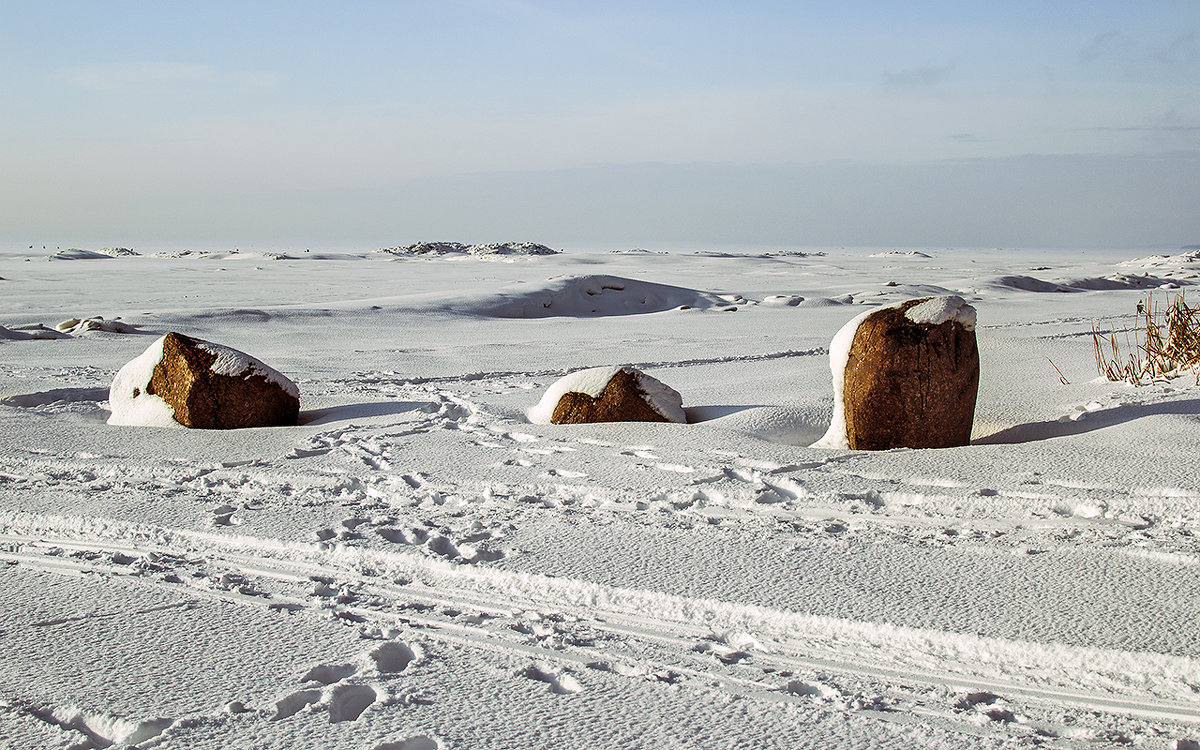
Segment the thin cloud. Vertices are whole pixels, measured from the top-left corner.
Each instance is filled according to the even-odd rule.
[[[1158,60],[1168,67],[1189,69],[1197,66],[1200,61],[1200,47],[1197,31],[1193,30],[1176,38],[1161,52],[1157,56]]]
[[[211,66],[190,64],[150,62],[76,66],[61,69],[56,77],[72,85],[95,91],[109,91],[124,88],[163,84],[194,83],[212,80],[214,73]]]
[[[55,74],[56,78],[70,85],[93,91],[114,91],[143,88],[151,86],[174,86],[223,84],[245,89],[260,89],[273,88],[280,83],[280,75],[270,71],[221,71],[210,65],[163,62],[133,62],[129,63],[99,64],[62,68]]]
[[[897,72],[887,72],[884,76],[884,84],[886,89],[912,89],[933,87],[947,80],[955,68],[953,62],[938,66],[929,66],[912,68]]]
[[[1193,29],[1175,36],[1168,41],[1164,39],[1136,38],[1120,31],[1109,31],[1096,36],[1091,43],[1079,53],[1079,62],[1084,65],[1116,64],[1124,67],[1128,73],[1135,75],[1159,74],[1162,70],[1190,73],[1200,67],[1200,33]]]
[[[1109,31],[1097,35],[1088,46],[1083,49],[1079,55],[1080,62],[1085,64],[1108,58],[1120,57],[1126,54],[1131,47],[1130,40],[1125,34],[1119,31]]]

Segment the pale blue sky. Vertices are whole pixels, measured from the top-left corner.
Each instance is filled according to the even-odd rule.
[[[754,2],[531,2],[524,0],[454,0],[421,2],[0,2],[0,237],[15,242],[293,241],[402,243],[424,238],[481,241],[524,239],[553,243],[1167,246],[1200,242],[1200,2]]]

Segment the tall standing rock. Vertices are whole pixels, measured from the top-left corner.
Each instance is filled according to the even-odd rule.
[[[155,342],[139,357],[125,365],[117,375],[110,390],[111,424],[164,425],[172,421],[187,427],[207,429],[229,429],[297,424],[299,409],[298,389],[290,380],[255,358],[234,349],[172,332]]]
[[[980,370],[975,333],[975,310],[959,296],[947,296],[911,300],[858,317],[840,331],[831,345],[831,362],[835,383],[835,414],[828,433],[816,446],[871,450],[898,448],[936,448],[969,445],[977,394]]]

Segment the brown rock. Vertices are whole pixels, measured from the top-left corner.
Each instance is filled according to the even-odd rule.
[[[199,345],[197,341],[173,331],[164,337],[162,359],[154,368],[146,392],[161,398],[173,408],[175,420],[188,427],[208,429],[230,429],[252,427],[294,425],[298,422],[299,399],[282,385],[261,373],[270,368],[256,368],[257,360],[234,350],[224,350],[245,359],[248,365],[242,372],[232,375],[212,371],[219,354]]]
[[[551,422],[555,424],[572,424],[623,421],[652,421],[663,422],[671,421],[653,409],[647,401],[647,395],[640,384],[636,371],[624,367],[614,374],[598,398],[579,392],[567,392],[559,400],[553,411]]]
[[[913,322],[905,312],[928,299],[917,299],[873,313],[861,321],[854,336],[843,376],[843,399],[846,433],[850,449],[875,450],[903,447],[930,448],[969,445],[980,372],[975,330],[954,319],[937,324]]]

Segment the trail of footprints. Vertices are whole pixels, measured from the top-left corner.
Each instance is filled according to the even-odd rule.
[[[300,678],[301,688],[277,700],[271,721],[280,721],[292,718],[302,712],[325,712],[330,723],[358,721],[367,710],[377,703],[385,705],[391,700],[386,682],[390,678],[402,673],[413,663],[422,659],[425,653],[421,647],[400,641],[385,641],[364,654],[357,662],[315,665]],[[363,681],[374,678],[374,682]]]
[[[372,645],[353,659],[315,663],[297,674],[292,689],[268,701],[232,701],[223,708],[228,714],[255,713],[270,722],[294,721],[301,717],[336,724],[358,722],[373,711],[439,701],[438,685],[427,682],[420,667],[431,660],[429,642],[500,650],[509,662],[529,659],[510,672],[512,679],[540,688],[550,700],[566,700],[588,689],[589,673],[612,689],[610,676],[709,691],[716,689],[760,700],[809,704],[830,711],[922,711],[952,723],[983,727],[1005,736],[1035,736],[1090,741],[1114,741],[1087,712],[1032,707],[984,690],[964,694],[945,689],[880,685],[869,679],[799,664],[778,649],[779,644],[742,631],[661,637],[659,623],[631,621],[614,627],[580,613],[542,608],[523,610],[512,602],[455,603],[455,592],[409,588],[407,580],[388,582],[365,570],[347,577],[309,575],[304,598],[289,598],[299,584],[290,579],[220,570],[219,561],[169,554],[78,551],[69,556],[104,566],[127,567],[170,584],[205,579],[213,590],[283,611],[300,610],[326,614],[356,629]],[[376,747],[440,747],[438,739],[422,734]],[[60,727],[92,726],[83,720],[63,716],[55,722]],[[170,725],[143,726],[134,721],[128,727],[160,733]],[[638,636],[639,628],[650,628],[650,638]]]
[[[498,522],[471,521],[466,527],[455,530],[431,520],[423,522],[403,522],[394,515],[383,514],[370,517],[352,516],[341,521],[341,529],[323,528],[313,533],[317,542],[332,542],[351,543],[372,538],[456,562],[470,564],[495,561],[504,558],[507,553],[502,549],[497,549],[490,544],[504,536]]]

